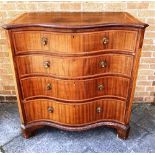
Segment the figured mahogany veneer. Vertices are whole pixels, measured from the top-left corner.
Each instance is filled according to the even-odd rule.
[[[63,13],[59,12],[48,13],[43,12],[41,13],[26,13],[3,27],[8,30],[12,52],[11,54],[14,68],[17,87],[18,104],[21,120],[24,138],[28,138],[35,129],[45,126],[50,126],[71,131],[80,131],[104,125],[116,128],[119,137],[125,139],[128,137],[130,116],[134,93],[141,51],[145,29],[148,25],[141,22],[126,12],[88,13]]]
[[[103,75],[108,74],[120,74],[129,77],[131,76],[131,74],[133,63],[133,56],[129,55],[122,54],[118,54],[108,53],[110,54],[105,54],[94,56],[73,57],[61,57],[57,56],[41,55],[36,54],[32,55],[27,55],[17,56],[16,58],[17,66],[20,78],[21,77],[23,77],[35,75],[49,75],[59,78],[57,77],[64,78],[86,78],[103,74]]]
[[[27,123],[32,123],[35,121],[41,121],[45,120],[48,121],[52,120],[52,122],[59,123],[63,125],[74,126],[79,126],[97,122],[101,122],[103,120],[111,121],[116,120],[116,122],[124,124],[125,106],[125,102],[123,101],[111,99],[107,99],[94,101],[80,104],[77,103],[67,104],[54,101],[47,100],[43,100],[37,99],[39,100],[32,101],[28,101],[24,103],[24,107],[26,112],[26,117]],[[49,108],[53,108],[51,112],[46,112],[50,110],[51,109]]]
[[[16,53],[19,53],[29,51],[47,51],[55,53],[72,53],[91,52],[101,50],[125,50],[129,51],[134,52],[134,51],[136,44],[137,32],[135,31],[119,30],[110,30],[106,31],[81,33],[58,33],[54,32],[36,31],[23,31],[15,32],[13,33],[14,43]],[[109,43],[105,44],[103,42],[103,37],[107,38]],[[46,43],[44,44],[42,39],[45,39]],[[20,42],[20,44],[17,43]],[[130,42],[130,44],[127,43]],[[121,42],[119,41],[122,40]]]
[[[121,97],[126,98],[128,94],[129,84],[129,79],[120,77],[114,77],[106,76],[103,78],[92,79],[86,80],[63,80],[55,79],[47,77],[30,77],[25,79],[25,78],[21,80],[21,86],[24,100],[26,98],[34,97],[38,96],[43,97],[43,96],[56,98],[62,100],[60,99],[71,100],[83,100],[100,96],[108,95]]]

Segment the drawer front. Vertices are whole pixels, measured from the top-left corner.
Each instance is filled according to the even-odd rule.
[[[135,49],[137,36],[137,32],[135,31],[119,30],[109,30],[107,31],[92,32],[86,33],[58,33],[54,32],[36,31],[27,31],[13,32],[13,35],[15,48],[16,53],[30,51],[28,52],[35,51],[47,51],[57,53],[75,53],[88,52],[102,50],[125,50],[133,52]]]
[[[24,105],[27,123],[30,123],[34,121],[38,121],[45,120],[54,122],[66,125],[76,126],[81,125],[92,123],[98,121],[110,121],[110,120],[123,123],[124,122],[125,108],[125,102],[117,100],[110,99],[108,100],[101,100],[90,102],[89,102],[82,104],[65,104],[58,102],[47,100],[36,100],[25,102]]]
[[[16,58],[18,70],[20,77],[24,76],[28,76],[30,74],[43,74],[56,76],[60,76],[69,78],[72,77],[89,76],[97,74],[110,73],[118,74],[117,73],[130,76],[131,74],[132,67],[133,61],[133,57],[131,56],[120,54],[104,54],[104,55],[84,57],[58,57],[42,55],[19,56]]]
[[[60,80],[52,78],[46,77],[33,77],[25,78],[21,80],[21,84],[23,95],[24,98],[37,97],[49,97],[67,100],[81,100],[104,96],[109,95],[122,97],[126,98],[128,94],[129,83],[129,79],[120,77],[108,76],[110,77],[104,77],[100,78],[85,80]]]

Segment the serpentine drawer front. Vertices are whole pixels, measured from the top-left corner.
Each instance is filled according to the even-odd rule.
[[[113,54],[109,52],[109,54],[105,54],[94,56],[73,57],[61,57],[57,56],[41,55],[37,55],[37,54],[17,56],[16,59],[18,71],[20,77],[24,77],[34,75],[49,75],[57,77],[70,78],[75,78],[73,79],[80,77],[86,78],[98,75],[115,74],[123,75],[130,78],[133,64],[133,56],[129,55],[121,54]]]
[[[129,79],[127,78],[112,76],[106,76],[101,78],[85,80],[63,80],[55,79],[47,77],[42,77],[38,76],[40,77],[31,77],[24,79],[21,80],[21,86],[23,94],[24,99],[32,97],[52,97],[57,99],[74,100],[81,100],[90,99],[95,97],[110,96],[116,96],[120,97],[127,98],[128,91],[129,87]]]
[[[105,31],[81,33],[61,33],[41,31],[18,31],[13,33],[14,43],[16,53],[20,53],[28,51],[41,51],[39,52],[47,51],[55,53],[74,53],[91,52],[101,50],[127,50],[133,52],[134,52],[136,44],[137,33],[136,31],[120,30],[105,30]],[[127,43],[130,42],[130,44]]]
[[[112,121],[118,122],[123,124],[124,121],[123,121],[125,113],[125,105],[124,101],[109,99],[95,101],[83,103],[84,104],[74,103],[68,103],[68,104],[47,100],[43,100],[37,99],[39,100],[32,101],[28,101],[24,103],[25,112],[26,112],[27,123],[31,124],[32,123],[38,121],[44,121],[44,120],[48,121],[52,120],[53,122],[58,123],[65,125],[72,126],[79,126],[93,123],[98,122],[103,120]],[[89,112],[88,114],[88,110],[89,108]],[[33,108],[33,113],[32,111]]]
[[[7,29],[10,40],[12,58],[14,67],[17,86],[18,106],[20,114],[22,131],[25,138],[28,138],[35,129],[45,126],[50,126],[71,131],[77,131],[84,130],[104,125],[116,128],[119,137],[124,139],[128,138],[130,117],[140,57],[145,29],[148,25],[141,22],[126,12],[89,13],[49,12],[40,12],[36,13],[25,13],[12,22],[3,26],[3,28]]]

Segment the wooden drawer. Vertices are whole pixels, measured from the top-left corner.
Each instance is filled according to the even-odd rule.
[[[65,54],[74,53],[89,52],[101,50],[125,50],[129,51],[134,52],[136,44],[137,36],[137,32],[135,31],[123,30],[108,30],[106,31],[93,32],[85,33],[58,33],[54,32],[36,31],[25,31],[13,32],[15,51],[18,52],[16,53],[29,51],[30,52],[35,51],[39,52],[46,51],[56,53],[67,53]]]
[[[38,74],[44,74],[48,75],[64,77],[69,78],[85,76],[92,76],[96,74],[110,73],[115,74],[121,74],[129,76],[131,75],[132,66],[133,62],[133,57],[131,56],[120,54],[105,54],[103,55],[96,56],[82,57],[58,57],[42,55],[28,55],[20,56],[16,57],[17,64],[18,70],[20,77]]]
[[[121,97],[126,98],[128,94],[129,84],[129,79],[121,77],[109,76],[98,78],[86,80],[60,80],[52,78],[47,77],[43,77],[39,76],[41,77],[33,77],[25,78],[21,80],[21,84],[23,95],[24,98],[41,97],[50,97],[59,99],[70,100],[80,100],[89,99],[97,97],[108,96],[117,96]]]
[[[109,99],[105,100],[101,100],[79,104],[66,104],[54,101],[46,100],[36,100],[28,101],[24,103],[24,107],[26,116],[27,123],[30,123],[34,121],[50,121],[55,122],[61,124],[75,126],[79,126],[81,125],[93,123],[101,121],[108,121],[112,120],[114,122],[118,122],[122,123],[124,122],[125,110],[125,106],[126,106],[125,102],[117,100]]]

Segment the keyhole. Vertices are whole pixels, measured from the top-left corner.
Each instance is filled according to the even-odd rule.
[[[74,38],[74,34],[72,37]]]

